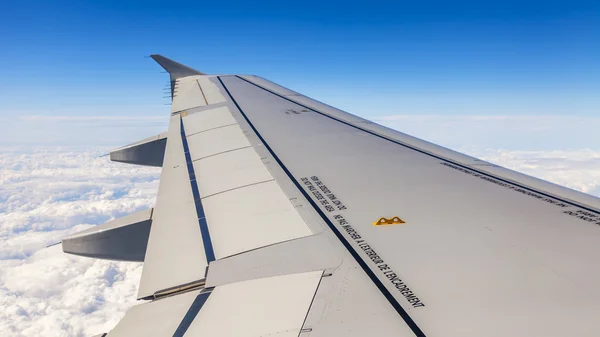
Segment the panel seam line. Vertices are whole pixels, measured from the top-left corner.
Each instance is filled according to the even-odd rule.
[[[210,105],[209,104],[206,97],[200,84],[198,79],[195,80],[199,88],[206,103],[206,105]]]
[[[244,149],[252,147],[252,145],[250,145],[248,146],[242,147],[224,151],[217,153],[209,155],[192,160],[192,162],[200,161],[200,160],[215,156],[217,156],[226,153]]]
[[[257,185],[273,181],[276,180],[273,178],[271,179],[257,182],[244,185],[236,187],[222,191],[218,192],[202,197],[200,198],[203,200],[204,200],[210,197],[236,190],[251,186]]]
[[[229,124],[215,127],[200,131],[187,135],[185,136],[190,137],[192,137],[191,136],[206,132],[211,131],[217,129],[224,128],[230,126],[237,125],[237,123],[231,123],[233,124]]]
[[[304,319],[302,325],[300,326],[300,330],[298,334],[298,337],[303,333],[304,325],[305,325],[307,320],[310,313],[310,310],[313,304],[318,292],[320,286],[323,279],[323,276],[325,271],[324,270],[321,272],[321,276],[320,278],[310,303]]]

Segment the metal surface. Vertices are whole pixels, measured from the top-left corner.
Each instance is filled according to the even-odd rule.
[[[269,181],[274,179],[251,146],[234,151],[228,151],[218,155],[210,156],[194,161],[194,166],[197,178],[200,195],[204,198],[220,193],[239,188]]]
[[[561,336],[568,334],[590,335],[591,331],[600,331],[600,323],[593,318],[600,313],[600,292],[595,285],[600,281],[600,271],[595,261],[600,257],[600,228],[595,224],[565,213],[586,209],[575,205],[560,206],[565,202],[530,191],[526,193],[490,180],[443,165],[452,163],[374,134],[279,96],[236,77],[220,77],[246,117],[299,184],[305,178],[317,177],[346,207],[342,210],[335,208],[331,212],[319,205],[334,229],[340,232],[351,250],[355,251],[401,307],[426,335],[494,336],[519,335]],[[383,214],[396,214],[408,223],[401,226],[372,226],[372,221]],[[418,302],[398,289],[398,281],[418,297]],[[364,251],[365,244],[381,258],[376,262]],[[464,316],[473,320],[468,324],[456,324]],[[569,298],[555,295],[569,288]],[[284,113],[288,109],[308,111],[297,114]],[[351,227],[342,227],[338,215]],[[387,164],[373,166],[373,162]]]
[[[139,165],[161,167],[163,163],[164,156],[167,139],[166,137],[166,133],[161,133],[161,134],[151,137],[112,151],[110,153],[110,161]]]
[[[164,69],[168,72],[173,80],[189,76],[196,75],[203,75],[203,73],[194,69],[159,55],[154,54],[150,56]]]
[[[227,337],[250,336],[269,336],[298,337],[304,320],[321,278],[322,271],[312,272],[265,278],[229,284],[215,288],[209,298],[188,329],[186,336],[216,336]]]
[[[83,256],[102,259],[126,261],[134,261],[143,262],[144,260],[149,235],[152,222],[152,217],[153,209],[149,209],[126,216],[91,228],[78,233],[73,234],[62,239],[62,246],[63,252],[75,255]]]
[[[183,120],[186,130],[187,135],[190,136],[195,134],[213,129],[231,125],[236,123],[231,114],[226,106],[225,106],[203,110],[197,113],[191,113],[184,117]]]
[[[196,133],[192,135],[188,135],[188,140],[190,147],[190,151],[193,161],[226,152],[248,147],[250,146],[250,144],[237,124],[230,125],[211,129],[204,132]]]
[[[205,106],[207,105],[207,101],[196,78],[194,77],[188,77],[176,80],[174,84],[172,106],[172,112],[178,112],[197,107]]]
[[[138,294],[138,298],[144,298],[152,295],[156,292],[183,284],[197,281],[204,278],[208,263],[204,251],[204,246],[194,200],[190,178],[183,148],[180,125],[180,116],[172,116],[168,133],[168,139],[165,157],[154,215]]]
[[[139,293],[141,298],[163,297],[131,309],[109,336],[329,336],[486,336],[595,337],[600,335],[600,266],[600,203],[597,198],[529,177],[372,123],[255,76],[208,76],[163,58],[158,58],[175,82],[197,84],[174,99],[162,174]],[[202,298],[193,287],[206,287]]]
[[[206,217],[214,243],[216,258],[222,258],[261,247],[313,234],[295,210],[293,206],[283,193],[275,181],[268,181],[263,183],[248,186],[213,195],[202,200],[205,207]]]
[[[169,336],[176,336],[175,333],[183,320],[185,319],[186,314],[200,293],[200,291],[194,291],[182,294],[155,301],[134,306],[129,310],[121,321],[117,324],[115,328],[108,333],[108,337],[130,337]]]

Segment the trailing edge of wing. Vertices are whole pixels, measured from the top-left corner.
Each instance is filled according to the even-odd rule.
[[[161,55],[155,54],[151,55],[152,60],[153,59],[170,74],[172,82],[180,78],[196,75],[206,75],[199,71],[179,63],[165,57]]]

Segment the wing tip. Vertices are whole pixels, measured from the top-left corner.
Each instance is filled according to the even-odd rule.
[[[151,54],[150,57],[162,67],[166,71],[171,75],[171,80],[176,80],[184,77],[196,75],[206,75],[204,73],[172,60],[159,54]]]

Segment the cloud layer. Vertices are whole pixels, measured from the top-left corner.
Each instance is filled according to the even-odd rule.
[[[154,205],[160,169],[139,167],[109,162],[107,158],[98,156],[108,151],[104,148],[66,147],[5,148],[0,148],[0,307],[0,336],[90,336],[111,330],[130,306],[134,304],[141,271],[141,264],[105,261],[78,257],[63,254],[59,246],[44,247],[56,242],[66,235]],[[547,151],[493,150],[464,146],[463,152],[519,171],[600,196],[600,151],[588,150],[557,150]]]
[[[154,206],[160,169],[139,167],[109,162],[106,157],[98,157],[107,149],[70,148],[3,148],[0,157],[0,308],[0,336],[91,336],[111,329],[135,301],[141,270],[141,264],[96,260],[62,254],[60,246],[44,247],[59,241],[64,236],[124,215]]]

